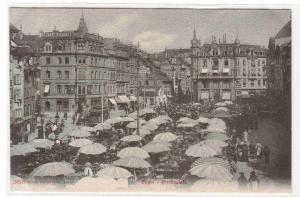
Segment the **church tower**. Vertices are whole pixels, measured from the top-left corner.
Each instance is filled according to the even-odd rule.
[[[77,31],[83,34],[88,33],[88,29],[86,23],[84,19],[83,10],[82,11],[82,15],[81,16],[79,25]]]

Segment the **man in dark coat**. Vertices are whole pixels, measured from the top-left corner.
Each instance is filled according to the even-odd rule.
[[[240,172],[240,177],[239,175],[238,181],[239,189],[243,191],[247,189],[247,186],[248,182],[243,172]]]

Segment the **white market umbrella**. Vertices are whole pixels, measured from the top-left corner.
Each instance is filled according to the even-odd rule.
[[[106,147],[99,143],[93,143],[91,144],[90,144],[83,146],[79,149],[79,153],[93,155],[98,155],[103,153],[107,151]]]
[[[34,140],[30,142],[35,148],[41,148],[45,149],[50,148],[54,145],[54,142],[47,139],[34,139]]]
[[[31,177],[43,177],[48,176],[52,177],[60,175],[66,175],[70,174],[75,173],[75,169],[74,171],[72,164],[65,162],[52,162],[44,164],[43,164],[34,169],[30,174]]]
[[[155,136],[154,137],[153,139],[158,141],[162,141],[169,142],[174,141],[176,140],[178,136],[177,136],[174,134],[170,132],[166,132],[164,133],[160,133]]]
[[[209,122],[209,118],[203,117],[199,117],[197,120],[198,122],[204,124],[208,124]]]
[[[209,158],[199,158],[195,161],[192,163],[191,168],[193,168],[200,165],[219,165],[228,169],[229,170],[233,169],[232,168],[228,161],[221,158],[215,157],[211,157]]]
[[[195,157],[205,158],[212,157],[219,154],[220,150],[221,149],[215,149],[209,146],[205,145],[202,145],[196,144],[191,146],[186,150],[185,154],[188,156]]]
[[[21,144],[13,145],[10,150],[11,152],[11,156],[19,156],[23,155],[24,156],[30,153],[37,152],[37,149],[32,145],[28,143],[23,143],[25,144]]]
[[[130,114],[128,114],[128,117],[132,118],[136,120],[137,118],[137,112],[136,111]]]
[[[77,128],[81,130],[84,130],[90,132],[96,132],[97,131],[94,127],[84,126],[78,126]]]
[[[71,131],[68,135],[71,136],[81,138],[87,137],[91,136],[91,133],[88,131],[84,129],[79,128],[75,128],[75,129]]]
[[[142,116],[146,114],[156,114],[156,113],[153,109],[147,108],[143,108],[145,109],[141,109],[139,113],[140,116]]]
[[[135,168],[133,169],[139,168],[141,169],[150,168],[151,166],[148,162],[140,158],[136,157],[124,157],[126,158],[122,158],[113,162],[113,164],[117,166],[121,166],[129,168]]]
[[[156,131],[154,130],[158,129],[158,125],[156,124],[152,124],[148,122],[142,126],[144,127],[142,128],[145,128],[151,131]]]
[[[126,142],[134,142],[142,140],[142,137],[141,137],[137,135],[130,135],[126,136],[120,139],[121,141]]]
[[[77,139],[69,143],[69,146],[76,147],[80,148],[80,147],[90,144],[94,143],[90,140],[88,139]]]
[[[135,121],[135,119],[131,117],[122,117],[123,122],[131,122]]]
[[[151,153],[158,153],[170,151],[169,145],[167,144],[163,144],[163,142],[151,142],[147,144],[142,147],[146,152]]]
[[[137,121],[133,121],[135,122],[131,122],[125,126],[128,128],[131,129],[136,129],[137,127]],[[142,119],[139,120],[139,125],[140,127],[146,123],[146,121]]]
[[[218,102],[214,104],[216,107],[225,107],[226,105],[226,103],[222,102]]]
[[[139,128],[139,136],[143,137],[147,135],[151,134],[150,130],[147,128],[143,126]],[[132,133],[135,135],[137,135],[137,130],[136,130]]]
[[[208,140],[204,140],[199,143],[199,145],[205,145],[209,146],[213,148],[218,148],[216,149],[221,148],[228,146],[228,143],[225,142],[220,140],[212,139],[206,139]]]
[[[211,139],[225,141],[231,139],[225,135],[227,134],[219,133],[208,133],[205,137],[205,139]]]
[[[93,127],[97,130],[101,130],[99,131],[108,130],[112,128],[113,127],[109,124],[104,122],[105,123],[100,123]]]
[[[166,120],[155,118],[151,119],[148,121],[148,124],[154,124],[159,125],[167,123],[169,121]]]
[[[187,117],[183,117],[181,118],[176,122],[179,123],[193,123],[198,121],[195,120]]]
[[[105,168],[99,171],[98,171],[97,175],[100,177],[106,177],[117,178],[121,178],[128,179],[128,178],[133,176],[129,171],[123,168],[114,166],[110,166],[110,167]]]
[[[118,152],[117,156],[120,158],[131,157],[137,157],[143,159],[145,159],[151,156],[143,149],[138,147],[127,147],[125,148],[124,148]]]
[[[211,118],[213,119],[209,119],[208,125],[206,129],[207,132],[213,132],[222,133],[226,133],[226,124],[222,119],[216,118]]]
[[[229,112],[229,109],[226,107],[219,107],[215,109],[216,112],[220,111]]]
[[[192,128],[198,125],[198,123],[196,122],[192,122],[188,123],[181,123],[176,126],[179,128]]]
[[[169,116],[165,115],[161,115],[156,118],[158,119],[167,120],[169,122],[173,121]]]
[[[120,117],[114,117],[116,118],[107,119],[104,123],[112,125],[118,123],[122,122],[122,118]]]
[[[195,175],[199,177],[204,178],[210,179],[216,181],[231,181],[233,180],[233,176],[228,169],[222,166],[214,164],[208,164],[204,165],[205,164],[196,166],[189,170],[189,173],[190,171],[191,175]]]
[[[233,105],[233,102],[231,101],[225,101],[223,102],[227,105]]]

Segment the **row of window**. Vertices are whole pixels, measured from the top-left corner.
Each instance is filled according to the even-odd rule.
[[[257,63],[256,65],[255,61],[251,61],[251,66],[253,66],[257,65],[259,68],[261,65],[265,65],[266,61],[265,63],[265,60],[259,60],[258,58]],[[212,65],[214,66],[218,66],[219,64],[219,60],[215,59],[212,61]],[[230,60],[226,59],[224,61],[224,67],[228,67],[229,65],[229,61]],[[209,61],[205,59],[201,62],[203,62],[203,67],[207,67],[207,62]],[[242,65],[245,66],[246,66],[247,61],[244,59],[243,58]],[[237,61],[237,66],[241,65],[240,64],[240,61]]]

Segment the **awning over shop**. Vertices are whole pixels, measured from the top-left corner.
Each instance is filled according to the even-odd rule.
[[[49,93],[50,87],[50,85],[45,85],[44,93]]]
[[[249,95],[249,92],[244,90],[242,90],[241,93],[241,95]]]
[[[218,73],[218,70],[213,70],[213,73]]]
[[[109,98],[109,102],[110,100],[111,104],[116,105],[117,104],[115,99],[113,98]]]
[[[201,92],[201,99],[209,99],[209,92]]]
[[[130,102],[130,101],[126,95],[120,95],[122,96],[118,96],[117,102],[120,103],[126,103]]]
[[[230,100],[231,98],[231,92],[229,91],[225,91],[224,93],[223,91],[222,98],[224,100]]]
[[[229,68],[224,68],[223,71],[223,73],[229,73]]]
[[[130,95],[130,101],[134,101],[133,102],[137,101],[136,97],[134,95]]]
[[[201,73],[207,73],[208,71],[208,69],[201,69]]]

